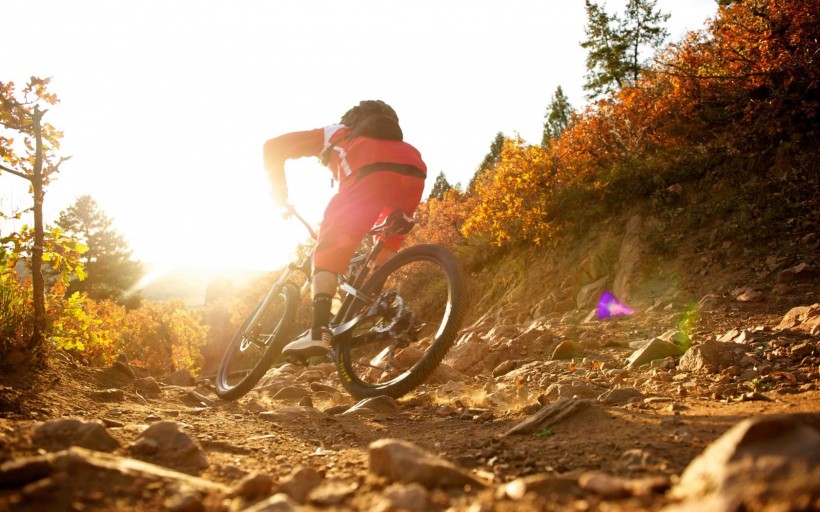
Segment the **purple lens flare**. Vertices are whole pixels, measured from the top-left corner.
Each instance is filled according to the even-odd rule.
[[[633,314],[634,310],[630,308],[617,299],[610,291],[604,291],[602,294],[598,304],[597,313],[598,319],[604,319],[616,316],[627,315]]]

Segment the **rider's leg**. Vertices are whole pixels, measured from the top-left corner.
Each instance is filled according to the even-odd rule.
[[[331,346],[332,337],[329,327],[331,312],[332,299],[335,293],[337,276],[334,272],[317,268],[314,271],[312,282],[313,300],[313,320],[311,328],[305,334],[283,347],[283,353],[286,357],[295,356],[306,358],[324,355]]]
[[[316,269],[314,273],[312,282],[313,302],[313,320],[312,329],[318,329],[329,326],[332,300],[336,290],[337,277],[336,273],[321,269]]]
[[[331,336],[328,327],[331,301],[336,289],[336,276],[345,272],[348,263],[366,234],[384,209],[392,204],[402,195],[412,198],[412,209],[400,204],[396,206],[412,214],[421,197],[424,179],[412,177],[412,188],[405,185],[405,176],[389,172],[372,173],[360,180],[351,179],[342,183],[338,194],[332,198],[325,211],[314,256],[313,296],[314,300],[314,326],[303,336],[285,346],[282,353],[286,356],[310,357],[324,354],[330,346]],[[390,253],[399,247],[386,244],[387,253],[381,258],[381,263],[389,259]]]

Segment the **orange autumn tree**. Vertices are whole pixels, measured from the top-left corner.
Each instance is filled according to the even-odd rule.
[[[407,246],[419,243],[433,243],[442,245],[451,250],[455,250],[464,244],[465,239],[461,232],[461,228],[465,221],[464,208],[470,201],[469,197],[457,188],[451,188],[442,193],[440,197],[429,197],[426,201],[421,203],[415,214],[416,226],[408,236]]]
[[[120,333],[124,351],[133,363],[146,367],[153,375],[163,375],[185,367],[197,373],[203,361],[200,349],[204,344],[207,336],[207,328],[203,326],[200,312],[187,307],[180,301],[156,302],[144,301],[141,307],[128,313],[126,325]]]
[[[462,232],[470,237],[487,236],[497,244],[522,241],[539,244],[555,237],[566,223],[603,215],[682,180],[699,179],[710,173],[733,173],[735,168],[723,164],[735,156],[764,162],[757,172],[766,172],[778,158],[798,158],[812,148],[811,138],[816,138],[820,99],[820,3],[797,0],[742,0],[722,6],[704,31],[692,33],[657,56],[655,65],[645,71],[634,83],[585,108],[558,138],[550,141],[548,149],[526,145],[519,139],[506,141],[503,152],[493,168],[480,175],[475,186],[475,204],[467,209]],[[816,188],[816,173],[804,172],[808,165],[781,178],[808,185],[805,190]]]
[[[678,44],[671,46],[656,58],[656,65],[645,72],[633,87],[623,88],[610,98],[591,105],[556,144],[557,176],[579,183],[620,184],[627,186],[636,178],[674,176],[685,160],[702,158],[708,151],[718,155],[722,151],[736,152],[750,147],[767,149],[794,136],[810,132],[816,125],[818,107],[820,38],[820,3],[797,0],[745,0],[722,6],[705,31],[691,33]]]
[[[709,142],[716,148],[735,152],[751,146],[771,148],[795,136],[799,138],[815,129],[820,101],[820,3],[811,1],[795,0],[746,0],[722,6],[707,35],[691,35],[679,45],[673,47],[661,64],[660,71],[671,79],[680,105],[689,116],[708,123],[713,130],[720,130],[722,136]],[[692,132],[694,139],[699,134]]]
[[[670,95],[674,88],[666,77],[656,75],[639,81],[636,86],[625,88],[612,98],[599,101],[576,116],[575,121],[550,147],[555,170],[554,177],[557,189],[556,202],[568,198],[578,198],[582,203],[569,202],[563,205],[564,209],[574,210],[590,206],[618,190],[618,195],[644,195],[656,187],[660,176],[672,176],[681,165],[681,158],[692,156],[686,134],[691,128],[700,131],[706,129],[702,124],[684,119]]]
[[[4,237],[0,242],[0,257],[8,253],[7,246],[13,246],[11,262],[19,258],[21,247],[26,246],[29,253],[29,269],[32,285],[31,299],[33,311],[32,333],[25,348],[29,355],[36,354],[41,356],[47,328],[45,305],[46,290],[42,269],[47,242],[43,218],[43,206],[45,190],[65,159],[59,156],[59,142],[63,134],[42,119],[50,106],[56,104],[58,100],[56,95],[48,91],[49,79],[32,78],[19,92],[13,82],[0,82],[0,163],[0,173],[7,173],[29,181],[32,203],[33,227]]]
[[[134,364],[143,367],[155,376],[163,376],[182,368],[197,372],[203,361],[200,350],[205,344],[208,328],[202,324],[201,312],[187,306],[180,301],[159,302],[143,301],[137,309],[130,309],[109,299],[96,301],[88,298],[85,293],[76,292],[67,298],[58,293],[52,294],[48,309],[51,326],[49,338],[58,349],[70,352],[94,366],[111,365],[121,354]]]
[[[551,161],[548,151],[540,146],[526,144],[521,138],[505,140],[498,161],[493,168],[477,177],[474,186],[475,201],[463,226],[465,236],[487,234],[496,245],[527,240],[540,244],[549,241],[554,234],[554,227],[547,222],[547,198],[555,182],[551,172]]]

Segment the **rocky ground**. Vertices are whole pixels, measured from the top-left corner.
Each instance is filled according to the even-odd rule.
[[[306,367],[285,366],[273,369],[254,391],[236,402],[220,402],[207,379],[196,380],[183,372],[158,380],[124,362],[99,370],[58,358],[45,372],[33,375],[23,366],[5,365],[0,385],[0,511],[80,510],[259,511],[316,510],[506,511],[565,510],[820,510],[820,288],[817,273],[806,265],[780,267],[766,286],[736,286],[704,295],[696,302],[665,296],[631,314],[601,320],[588,308],[562,308],[559,300],[526,310],[511,304],[494,307],[462,332],[459,341],[430,382],[398,401],[384,397],[356,403],[342,391],[331,364]]]

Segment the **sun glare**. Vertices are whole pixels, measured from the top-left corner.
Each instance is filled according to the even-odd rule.
[[[307,230],[294,219],[284,220],[272,201],[261,164],[257,176],[251,185],[240,187],[212,179],[209,186],[194,190],[189,189],[190,197],[186,203],[161,200],[164,205],[161,209],[148,209],[143,214],[145,222],[124,227],[123,233],[129,241],[136,257],[142,260],[150,270],[140,284],[145,286],[172,273],[185,269],[215,276],[236,271],[271,271],[281,267],[294,257],[297,246],[310,238]],[[299,213],[316,229],[321,219],[324,208],[335,190],[330,188],[330,174],[312,158],[288,162],[286,168],[291,202]],[[103,198],[110,198],[110,194],[103,194]]]
[[[531,16],[499,16],[498,4],[471,3],[471,22],[455,24],[461,32],[453,33],[453,20],[463,20],[463,8],[443,2],[409,2],[396,6],[402,25],[368,24],[376,30],[350,36],[345,42],[345,59],[327,58],[335,27],[361,24],[362,15],[378,18],[380,10],[367,6],[357,9],[334,7],[332,16],[316,17],[312,2],[253,2],[196,10],[196,24],[184,3],[150,2],[131,8],[104,1],[74,3],[52,2],[11,2],[9,19],[37,16],[39,32],[25,51],[4,54],[4,81],[38,75],[53,77],[52,89],[61,99],[44,120],[65,132],[60,154],[70,157],[48,189],[43,211],[49,225],[79,196],[89,194],[112,220],[112,226],[126,238],[135,257],[153,269],[146,280],[177,268],[273,270],[287,261],[307,234],[299,224],[283,221],[275,210],[262,164],[263,141],[288,131],[316,128],[336,122],[347,109],[361,99],[381,98],[397,108],[407,140],[420,149],[432,176],[444,170],[450,183],[468,183],[496,133],[519,133],[528,141],[542,139],[543,110],[558,83],[581,106],[584,50],[575,43],[583,33],[584,7],[576,2],[531,4]],[[316,226],[332,193],[329,173],[311,157],[287,163],[292,204]],[[694,0],[675,10],[673,34],[688,24],[695,27],[715,9],[713,0]],[[12,176],[3,176],[0,185],[0,207],[29,206],[30,198],[25,189],[9,198]],[[509,72],[487,75],[486,66],[502,57]],[[9,40],[25,39],[24,25],[7,27]],[[416,27],[424,25],[430,37],[418,38]],[[271,31],[269,19],[286,20]],[[681,2],[663,0],[668,9]],[[522,51],[503,53],[512,46]],[[385,44],[373,45],[374,36]]]

